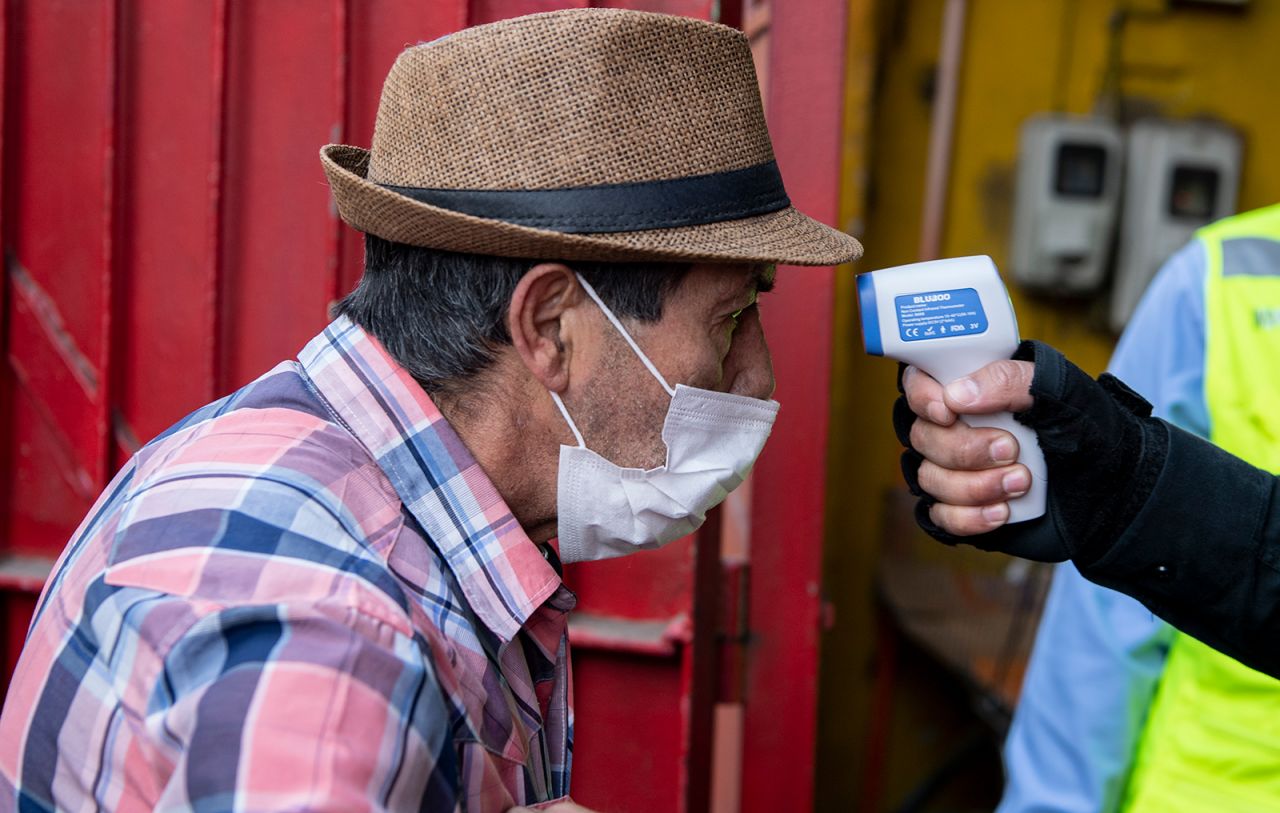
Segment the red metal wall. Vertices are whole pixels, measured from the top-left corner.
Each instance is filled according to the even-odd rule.
[[[328,304],[352,286],[360,273],[361,239],[336,218],[318,162],[317,148],[330,141],[369,144],[382,77],[402,48],[476,23],[579,3],[550,0],[0,0],[0,60],[4,77],[0,114],[0,230],[6,271],[0,308],[6,362],[0,382],[0,500],[0,682],[11,673],[43,575],[107,479],[137,447],[186,412],[250,380],[297,350],[325,324]],[[699,536],[654,553],[570,570],[582,611],[573,623],[577,698],[574,796],[602,810],[799,810],[811,805],[832,271],[818,269],[787,272],[765,311],[785,410],[748,493],[742,493]],[[809,213],[835,221],[844,12],[838,0],[794,0],[770,10],[767,0],[640,0],[616,4],[745,24],[756,45],[778,157],[793,199]]]

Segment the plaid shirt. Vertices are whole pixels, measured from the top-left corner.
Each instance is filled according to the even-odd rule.
[[[110,484],[70,542],[46,586],[0,720],[0,810],[498,810],[567,795],[572,737],[566,621],[575,600],[430,399],[366,332],[340,318],[290,361],[241,390],[194,413],[143,448]]]

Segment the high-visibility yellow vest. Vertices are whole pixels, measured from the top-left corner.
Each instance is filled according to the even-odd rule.
[[[1176,635],[1137,752],[1121,808],[1131,813],[1222,813],[1280,811],[1280,682],[1246,667],[1184,634]],[[1212,442],[1257,466],[1280,474],[1280,209],[1279,205],[1230,218],[1202,229],[1197,235],[1206,250],[1205,329],[1205,390]],[[1231,512],[1232,505],[1204,505],[1205,512]]]

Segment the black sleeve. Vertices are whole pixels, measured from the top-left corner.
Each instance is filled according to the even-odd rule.
[[[1111,546],[1142,508],[1166,460],[1168,435],[1163,423],[1150,417],[1151,405],[1113,376],[1105,375],[1096,381],[1051,347],[1032,340],[1020,345],[1014,359],[1034,362],[1035,370],[1030,392],[1035,401],[1027,411],[1013,417],[1035,430],[1048,470],[1047,513],[1037,519],[1011,525],[977,536],[957,537],[934,525],[928,511],[935,500],[919,488],[918,470],[922,457],[910,447],[910,428],[916,418],[902,397],[895,406],[894,425],[901,441],[908,447],[902,458],[903,471],[912,493],[919,497],[916,513],[917,523],[935,538],[947,544],[966,544],[1034,560],[1052,562],[1095,559]]]
[[[1280,678],[1280,480],[1186,432],[1166,425],[1169,437],[1167,458],[1151,493],[1132,523],[1096,561],[1074,560],[1079,570],[1089,579],[1137,598],[1157,615],[1188,634],[1258,670]]]
[[[1014,358],[1034,361],[1033,408],[1015,417],[1035,430],[1050,473],[1046,515],[975,536],[955,537],[932,523],[928,511],[933,499],[919,488],[916,472],[921,456],[909,447],[911,425],[916,419],[901,398],[895,409],[894,426],[907,448],[902,467],[913,492],[920,497],[916,518],[923,529],[945,544],[966,544],[1041,561],[1072,560],[1086,578],[1135,597],[1170,624],[1256,669],[1280,678],[1280,480],[1197,437],[1150,416],[1150,405],[1116,378],[1105,375],[1095,381],[1050,346],[1025,341]]]

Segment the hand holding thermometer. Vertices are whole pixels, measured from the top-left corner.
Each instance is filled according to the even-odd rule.
[[[993,361],[1010,358],[1020,343],[1014,310],[995,265],[988,256],[973,256],[909,264],[862,274],[857,279],[864,345],[867,353],[887,357],[919,367],[944,385],[974,372]],[[1037,518],[1044,514],[1047,488],[1047,470],[1035,433],[1006,413],[959,416],[970,426],[1000,428],[1014,435],[1019,445],[1019,461],[1031,471],[1032,482],[1027,494],[1009,501],[1011,523]]]

